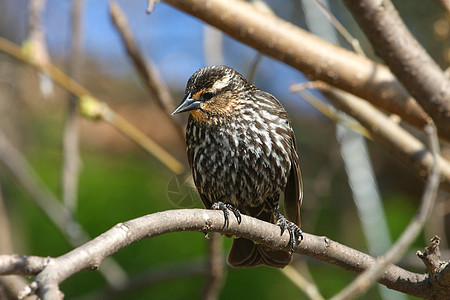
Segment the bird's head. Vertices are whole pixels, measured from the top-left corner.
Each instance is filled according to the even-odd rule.
[[[243,104],[242,98],[245,91],[253,87],[243,76],[231,68],[223,66],[208,66],[199,70],[192,75],[187,83],[185,95],[180,105],[173,111],[172,115],[183,112],[189,111],[196,120],[200,122],[207,122],[216,121],[232,114]]]

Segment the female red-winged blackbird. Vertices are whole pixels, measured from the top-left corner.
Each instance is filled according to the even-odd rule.
[[[286,112],[277,99],[270,94],[258,89],[251,84],[240,74],[231,68],[223,66],[210,66],[201,69],[194,73],[187,83],[186,94],[182,102],[172,114],[190,111],[186,134],[187,144],[187,153],[195,184],[205,208],[223,209],[225,220],[224,226],[228,226],[228,210],[231,210],[240,223],[240,212],[274,224],[276,216],[282,233],[286,229],[290,232],[291,253],[272,249],[243,238],[235,238],[228,259],[230,265],[236,267],[254,267],[262,264],[274,267],[283,267],[291,262],[293,249],[301,236],[299,210],[302,198],[302,183],[294,134],[288,120]],[[288,220],[277,210],[280,192],[284,192],[284,208]]]

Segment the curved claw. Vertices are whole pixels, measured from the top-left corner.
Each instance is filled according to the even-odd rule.
[[[281,231],[281,236],[287,228],[289,235],[290,254],[292,255],[296,247],[303,239],[303,237],[301,229],[294,223],[287,220],[278,210],[279,209],[275,209],[275,213],[277,218],[278,218],[277,225],[280,227]]]
[[[224,214],[224,223],[223,228],[228,228],[229,226],[229,214],[228,210],[232,211],[235,216],[237,220],[238,224],[240,224],[242,219],[241,216],[241,214],[239,210],[233,206],[229,204],[226,204],[220,201],[218,201],[211,206],[211,209],[218,210],[222,210]]]

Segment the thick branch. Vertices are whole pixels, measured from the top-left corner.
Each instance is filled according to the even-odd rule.
[[[231,0],[163,0],[166,2],[222,30],[234,38],[254,48],[262,53],[275,58],[301,71],[311,79],[323,81],[354,94],[371,102],[378,107],[393,113],[397,114],[407,121],[421,128],[427,123],[428,117],[420,107],[386,67],[361,56],[325,41],[275,16],[269,16],[257,11],[252,5],[243,1]],[[450,140],[450,130],[440,132],[445,137]]]
[[[357,1],[345,0],[346,4],[372,44],[375,51],[386,63],[399,80],[432,118],[440,130],[450,133],[450,83],[440,68],[426,52],[409,31],[390,0],[371,0]]]
[[[239,226],[234,218],[230,218],[230,227],[223,230],[223,213],[219,211],[196,209],[183,209],[156,213],[118,224],[108,231],[93,240],[66,254],[50,260],[44,270],[38,274],[32,287],[37,287],[40,295],[45,299],[60,299],[59,284],[66,279],[76,273],[88,269],[96,269],[105,258],[130,244],[145,238],[151,238],[165,233],[181,231],[218,232],[250,238],[259,243],[278,249],[289,250],[289,238],[287,233],[280,237],[280,230],[278,226],[243,215],[242,222]],[[368,255],[330,240],[326,238],[304,233],[304,239],[297,247],[295,252],[322,260],[355,272],[361,272],[374,264],[374,258]],[[378,281],[390,288],[412,295],[427,298],[432,292],[428,283],[428,275],[412,273],[392,264]],[[0,274],[7,274],[1,262],[6,257],[0,257]]]

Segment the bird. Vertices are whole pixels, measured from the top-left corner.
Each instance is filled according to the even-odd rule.
[[[289,122],[286,110],[274,96],[257,88],[231,67],[215,65],[201,68],[189,78],[181,104],[173,111],[172,115],[184,112],[189,112],[186,134],[187,156],[196,188],[206,209],[221,209],[225,218],[224,227],[229,225],[229,210],[241,223],[241,213],[281,226],[281,236],[286,229],[290,235],[290,252],[275,250],[245,238],[235,237],[228,258],[228,264],[236,268],[255,267],[261,265],[282,268],[289,264],[295,247],[303,237],[300,227],[300,210],[303,194],[303,187],[294,132]],[[279,200],[282,193],[284,194],[284,209],[286,217],[278,210]]]

